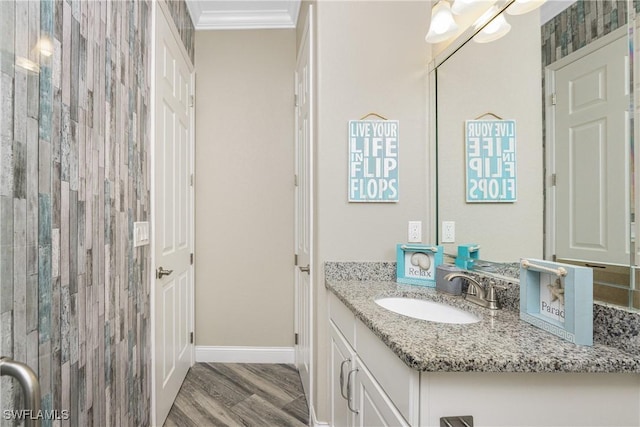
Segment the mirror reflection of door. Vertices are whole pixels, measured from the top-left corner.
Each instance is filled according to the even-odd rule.
[[[605,37],[601,43],[596,43],[565,58],[553,68],[551,80],[555,87],[555,104],[551,110],[553,115],[549,125],[553,131],[552,145],[555,177],[555,258],[559,261],[594,266],[594,279],[617,266],[624,266],[627,271],[630,260],[630,210],[629,167],[630,163],[629,128],[628,42],[624,28]],[[621,284],[628,284],[628,276]],[[604,278],[605,283],[615,280]]]

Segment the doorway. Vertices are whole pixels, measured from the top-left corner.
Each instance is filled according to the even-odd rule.
[[[295,169],[296,178],[295,197],[295,260],[294,275],[295,297],[295,360],[309,405],[313,406],[313,357],[314,281],[315,267],[313,263],[313,153],[314,149],[313,90],[314,85],[313,66],[313,7],[310,5],[297,58],[295,81],[296,112]]]
[[[628,266],[630,261],[630,228],[629,167],[630,163],[629,126],[628,47],[625,29],[615,32],[552,65],[548,75],[551,91],[550,119],[547,124],[547,138],[550,156],[546,168],[551,171],[550,212],[551,246],[547,253],[559,260]]]
[[[166,6],[160,2],[153,2],[153,19],[154,25],[152,95],[152,192],[152,217],[153,231],[151,263],[155,274],[151,279],[152,357],[152,424],[162,426],[187,373],[194,362],[193,325],[194,288],[193,245],[194,201],[192,184],[194,159],[193,116],[193,100],[194,70],[180,43]]]

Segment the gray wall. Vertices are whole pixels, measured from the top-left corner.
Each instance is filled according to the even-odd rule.
[[[395,244],[407,241],[407,221],[422,220],[425,240],[435,219],[428,216],[428,202],[433,186],[429,184],[428,132],[427,123],[428,111],[427,64],[430,57],[430,46],[424,41],[429,21],[429,2],[404,1],[356,2],[351,1],[317,3],[317,65],[316,214],[316,319],[316,410],[321,421],[329,419],[327,404],[328,399],[327,294],[324,286],[323,265],[325,261],[395,261]],[[390,119],[399,119],[399,202],[387,204],[375,203],[347,203],[347,188],[348,171],[347,122],[361,117],[370,112],[376,112]]]
[[[132,247],[132,222],[149,219],[149,117],[151,26],[151,2],[0,1],[0,172],[0,354],[28,363],[38,374],[42,386],[42,409],[70,411],[71,425],[144,425],[150,422],[149,249]],[[3,409],[12,407],[20,393],[15,383],[3,376],[1,395]],[[51,39],[55,51],[51,57],[39,55],[36,44],[41,36]],[[18,65],[25,57],[40,67],[30,71]],[[3,425],[12,423],[2,418]]]
[[[492,261],[515,262],[521,257],[541,258],[543,254],[543,187],[542,102],[540,59],[540,36],[539,13],[534,12],[523,15],[507,17],[513,28],[507,35],[498,40],[484,44],[470,41],[437,69],[438,138],[438,221],[456,221],[456,243],[445,245],[445,252],[456,254],[456,244],[477,243],[481,246],[480,257]],[[465,129],[464,122],[481,116],[485,120],[496,119],[485,113],[493,113],[505,119],[516,121],[516,141],[517,201],[513,203],[466,203]]]
[[[196,104],[196,258],[196,345],[201,346],[228,346],[293,347],[293,292],[294,216],[294,135],[293,102],[296,32],[292,30],[199,31],[196,35],[196,85],[198,97]]]

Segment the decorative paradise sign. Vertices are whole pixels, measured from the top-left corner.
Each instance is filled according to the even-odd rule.
[[[465,125],[466,167],[466,202],[513,202],[517,201],[516,170],[516,136],[515,132],[516,124],[514,120],[466,120]]]
[[[520,318],[529,323],[575,344],[591,346],[593,342],[593,272],[591,268],[534,259],[522,259],[520,265]]]
[[[349,202],[395,202],[399,201],[398,186],[398,144],[399,120],[351,120],[349,124],[349,182],[348,186]]]

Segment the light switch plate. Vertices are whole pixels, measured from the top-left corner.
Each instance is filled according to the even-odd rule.
[[[134,247],[146,245],[150,244],[150,226],[148,221],[143,222],[134,222],[133,236],[134,240]]]

